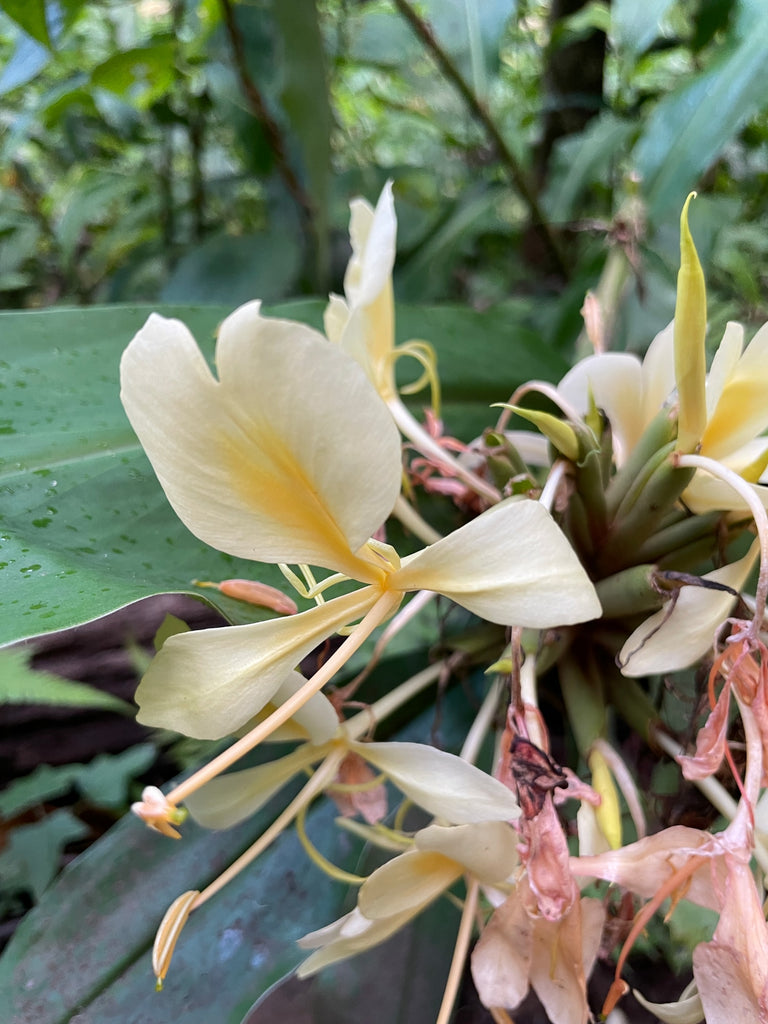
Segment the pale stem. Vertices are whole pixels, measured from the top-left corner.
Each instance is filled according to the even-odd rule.
[[[442,535],[426,522],[411,504],[400,494],[397,499],[392,513],[405,527],[426,544],[430,545],[442,539]]]
[[[340,646],[305,684],[256,727],[167,794],[168,803],[177,804],[229,767],[264,740],[296,713],[310,697],[321,690],[359,648],[378,625],[385,620],[402,598],[402,593],[395,591],[385,591]]]
[[[358,739],[370,729],[371,725],[385,719],[413,697],[439,678],[447,664],[447,660],[443,660],[427,667],[385,695],[373,704],[344,723],[344,728],[353,740]]]
[[[682,455],[674,454],[673,459],[675,465],[685,468],[701,469],[730,485],[744,500],[753,516],[759,539],[761,556],[758,580],[755,596],[755,616],[747,635],[751,640],[756,641],[765,616],[766,600],[768,596],[768,513],[750,484],[732,470],[713,459],[699,455]]]
[[[192,910],[198,908],[223,888],[241,871],[258,857],[288,826],[293,820],[336,775],[340,764],[346,754],[344,749],[333,751],[316,770],[303,788],[252,846],[242,854],[204,890],[198,896],[193,903]]]
[[[580,422],[583,416],[560,395],[554,385],[544,381],[530,381],[520,386],[510,397],[507,403],[501,403],[506,406],[514,406],[519,405],[520,399],[530,392],[542,394],[553,402],[570,421]],[[509,408],[504,408],[498,419],[495,430],[499,433],[503,432],[514,410]]]
[[[399,398],[389,400],[387,404],[396,423],[403,435],[411,441],[416,449],[424,455],[447,468],[452,475],[460,479],[479,495],[494,504],[501,500],[500,491],[455,459],[438,444],[408,410]]]
[[[526,723],[531,741],[540,748],[546,749],[548,745],[547,738],[542,731],[541,717],[538,713],[538,701],[535,665],[535,658],[528,656],[524,660],[520,668],[520,698],[524,710]],[[534,710],[533,714],[529,713],[529,709]]]
[[[502,683],[501,678],[497,677],[491,685],[475,718],[467,734],[459,756],[470,764],[475,764],[481,747],[492,724],[494,716],[498,706]]]
[[[471,940],[476,910],[478,902],[479,883],[473,879],[468,881],[467,891],[459,927],[451,965],[439,1013],[435,1024],[449,1024],[463,975],[465,963]]]
[[[549,474],[539,499],[539,502],[551,513],[558,490],[564,477],[568,471],[570,465],[568,461],[563,459],[557,459],[554,464]]]

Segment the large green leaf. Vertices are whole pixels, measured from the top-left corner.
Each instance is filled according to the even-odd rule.
[[[122,350],[149,314],[149,308],[111,307],[0,314],[0,432],[3,442],[0,460],[0,644],[77,624],[147,596],[166,591],[185,592],[212,601],[232,619],[258,618],[258,611],[190,586],[194,579],[218,580],[246,576],[284,587],[284,580],[277,567],[239,561],[200,544],[171,511],[119,403],[118,365]],[[565,370],[562,362],[527,331],[497,311],[480,314],[463,308],[402,308],[398,314],[399,338],[429,338],[437,347],[446,403],[444,413],[447,430],[470,438],[497,417],[489,403],[506,399],[516,385],[531,377],[555,379]],[[162,307],[162,312],[185,320],[209,356],[213,352],[215,327],[230,310],[219,307]],[[324,303],[307,302],[280,307],[279,313],[318,324]]]
[[[218,580],[248,574],[254,568],[213,550],[194,539],[171,511],[119,403],[119,356],[150,310],[135,307],[4,314],[0,318],[3,360],[0,369],[0,433],[4,436],[0,472],[0,578],[2,582],[0,642],[6,642],[83,622],[150,594],[174,590],[194,592],[190,582],[197,578]],[[180,313],[210,353],[216,326],[228,310],[213,307],[209,309],[163,310],[168,314]],[[259,567],[259,577],[277,584],[283,581],[278,569]]]
[[[77,1024],[162,1024],[184,1019],[187,1024],[238,1024],[258,994],[295,967],[302,957],[294,942],[300,935],[337,917],[345,894],[343,887],[328,885],[320,873],[311,868],[294,834],[284,834],[250,871],[246,871],[192,917],[180,941],[162,994],[155,993],[151,965],[151,944],[165,908],[185,890],[203,888],[253,842],[275,816],[276,802],[267,811],[232,831],[211,833],[185,822],[183,840],[177,843],[148,831],[137,819],[124,819],[66,870],[58,884],[23,922],[0,963],[0,1004],[11,1008],[13,1024],[65,1024],[76,1016]],[[333,809],[325,805],[309,815],[308,828],[314,838],[320,830],[336,836],[336,848],[324,845],[324,853],[351,871],[359,851],[344,834],[332,830]]]
[[[262,856],[191,917],[179,941],[163,993],[154,992],[150,950],[156,928],[168,904],[185,890],[202,889],[263,832],[286,800],[281,796],[248,822],[227,831],[207,832],[190,821],[183,823],[184,838],[177,843],[150,832],[136,819],[126,817],[68,868],[19,927],[0,962],[0,1005],[9,1011],[13,1024],[172,1024],[240,1024],[247,1013],[250,1023],[275,1019],[258,1013],[253,1005],[272,985],[288,976],[305,956],[294,940],[344,914],[354,902],[354,890],[330,880],[310,864],[294,832],[285,832]],[[433,1018],[435,993],[441,992],[458,917],[453,907],[449,914],[395,939],[343,971],[340,991],[358,1000],[380,972],[382,962],[391,966],[405,986],[381,1020],[415,1024],[419,1018],[405,1014],[409,1004],[429,1008],[423,1019]],[[327,858],[348,871],[367,873],[375,865],[356,839],[334,825],[336,809],[329,799],[313,807],[307,817],[307,833]],[[439,736],[448,748],[456,749],[473,713],[463,687],[454,687],[441,701]],[[427,743],[436,724],[432,707],[406,727],[398,738]],[[305,998],[318,1006],[335,976],[332,972],[320,983],[304,983]],[[408,963],[423,963],[423,973],[403,969],[403,951],[408,951]],[[343,1022],[366,1019],[361,1015],[338,1017]]]
[[[373,1019],[391,1024],[424,1024],[437,1018],[454,943],[459,917],[457,908],[443,899],[435,904],[387,942],[350,960],[335,965],[308,979],[300,980],[292,976],[282,980],[254,1006],[241,1024],[271,1024],[280,1019],[308,1024],[356,1024]],[[375,1019],[370,1015],[375,1006]]]

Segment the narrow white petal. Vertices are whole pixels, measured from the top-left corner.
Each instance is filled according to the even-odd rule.
[[[292,778],[322,758],[324,751],[310,744],[304,744],[284,757],[252,768],[234,772],[215,778],[185,799],[185,804],[193,818],[205,828],[222,829],[231,827],[255,813]]]
[[[367,921],[356,907],[352,912],[325,929],[307,935],[299,940],[299,945],[305,948],[320,947],[305,961],[299,966],[296,973],[299,978],[308,977],[326,966],[357,954],[383,942],[407,923],[418,911],[407,910],[401,914],[376,921]]]
[[[705,1019],[701,998],[697,991],[685,998],[685,993],[677,1002],[656,1003],[645,999],[639,991],[633,989],[633,994],[639,1003],[665,1024],[698,1024]]]
[[[382,742],[378,743],[355,743],[351,746],[367,761],[384,772],[398,788],[415,802],[434,815],[456,824],[485,821],[506,821],[519,817],[520,811],[513,793],[499,781],[456,756],[428,745],[408,742]]]
[[[353,248],[353,255],[350,261],[345,278],[345,293],[352,309],[370,305],[382,291],[391,276],[395,261],[396,233],[397,227],[391,181],[386,183],[374,211],[365,200],[354,200],[351,204],[350,238]]]
[[[505,436],[513,445],[522,458],[527,464],[540,467],[549,466],[550,462],[549,449],[549,443],[546,437],[532,431],[505,431]]]
[[[407,590],[425,589],[440,593],[485,619],[500,624],[544,628],[587,621],[601,615],[601,607],[593,586],[566,538],[542,505],[529,499],[509,499],[496,505],[468,524],[420,552],[403,560],[402,568],[391,577],[392,586]]]
[[[300,324],[261,317],[257,302],[236,310],[222,325],[217,349],[218,381],[211,375],[191,335],[181,323],[153,315],[129,345],[121,362],[122,396],[126,411],[175,511],[195,535],[223,552],[263,561],[305,562],[345,572],[369,583],[373,578],[353,555],[390,513],[399,491],[401,467],[399,434],[374,389],[356,364],[316,332]]]
[[[618,659],[624,675],[634,677],[663,672],[677,671],[692,665],[712,649],[716,632],[732,610],[737,599],[728,593],[696,586],[684,586],[671,613],[668,605],[652,615],[637,627],[624,644]],[[756,540],[743,558],[704,575],[703,579],[724,584],[738,591],[742,588],[759,554],[759,544]]]
[[[727,483],[704,472],[697,472],[692,481],[682,494],[682,499],[691,511],[699,515],[712,511],[728,511],[747,518],[752,514],[744,498]],[[768,508],[768,487],[764,484],[747,484],[765,507]]]
[[[706,388],[707,414],[710,421],[725,386],[732,375],[741,357],[743,348],[744,330],[743,326],[730,320],[726,326],[720,345],[716,351],[707,377]]]
[[[675,392],[676,384],[674,360],[674,320],[656,336],[648,348],[642,364],[643,394],[643,405],[642,410],[643,428],[652,420]]]
[[[327,338],[336,345],[340,342],[345,327],[350,315],[350,310],[345,300],[340,296],[331,293],[324,314],[324,328]]]
[[[702,453],[717,459],[724,457],[762,432],[768,425],[768,323],[756,333],[727,380],[702,438]]]
[[[291,671],[317,644],[340,628],[365,614],[379,596],[378,588],[367,587],[353,593],[339,597],[299,615],[247,625],[189,632],[170,637],[153,660],[137,691],[136,699],[140,709],[136,719],[143,724],[172,729],[197,738],[217,739],[231,734],[252,717],[273,697]]]

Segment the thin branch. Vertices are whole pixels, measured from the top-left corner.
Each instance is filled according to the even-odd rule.
[[[539,204],[535,190],[526,173],[505,141],[487,109],[464,78],[453,61],[440,44],[428,23],[417,14],[408,0],[393,0],[395,6],[425,47],[431,54],[445,76],[459,93],[472,114],[482,127],[495,149],[500,160],[506,169],[515,187],[528,206],[534,224],[540,227],[547,245],[560,273],[567,279],[570,275],[566,259],[558,239],[547,221]]]
[[[290,194],[311,225],[313,221],[314,208],[311,200],[301,184],[289,162],[286,149],[280,127],[269,112],[259,89],[248,70],[242,34],[236,20],[231,0],[219,0],[233,56],[236,71],[243,91],[253,114],[261,124],[275,159],[277,168]]]

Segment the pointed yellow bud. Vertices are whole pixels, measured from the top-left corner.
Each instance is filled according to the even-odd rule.
[[[588,763],[592,776],[592,786],[601,798],[601,805],[594,811],[601,830],[612,849],[619,849],[622,844],[621,814],[616,787],[604,756],[598,749],[593,749],[588,756]]]
[[[675,373],[679,403],[678,434],[677,451],[692,452],[699,444],[706,425],[707,417],[705,394],[706,364],[705,359],[706,293],[704,277],[688,224],[688,208],[696,193],[692,191],[686,200],[681,216],[681,263],[677,281],[677,297],[674,322],[674,341]]]

